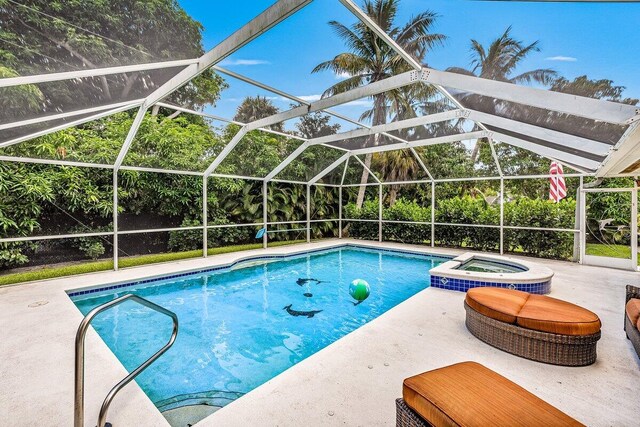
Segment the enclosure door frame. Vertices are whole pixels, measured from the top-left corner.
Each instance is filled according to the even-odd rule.
[[[580,207],[581,227],[580,258],[584,264],[602,267],[608,267],[638,271],[638,223],[637,219],[638,213],[638,186],[635,182],[633,188],[581,188]],[[631,259],[626,259],[602,256],[586,255],[586,197],[588,193],[624,193],[627,192],[631,194],[630,224],[631,240],[630,244],[631,252]]]

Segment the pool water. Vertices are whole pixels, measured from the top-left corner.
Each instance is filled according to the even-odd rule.
[[[161,411],[194,404],[222,406],[246,393],[429,286],[430,280],[429,269],[449,259],[437,257],[346,247],[273,261],[250,262],[228,269],[190,275],[168,280],[160,280],[125,288],[72,297],[77,307],[85,314],[95,307],[126,293],[135,293],[176,313],[180,322],[177,340],[169,350],[137,378],[137,382]],[[126,368],[131,371],[166,343],[171,333],[171,320],[143,306],[128,301],[97,316],[93,323],[94,328]],[[348,291],[350,282],[358,277],[370,283],[371,295],[363,302],[356,306]]]
[[[461,270],[478,272],[497,273],[517,273],[522,272],[527,270],[519,266],[479,259],[472,259],[460,265],[457,269]]]

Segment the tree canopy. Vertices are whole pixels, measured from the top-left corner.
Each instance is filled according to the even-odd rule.
[[[175,0],[102,0],[90,1],[0,0],[0,78],[117,65],[194,58],[202,55],[202,26],[185,12]],[[113,177],[110,169],[41,165],[0,162],[0,237],[28,236],[37,233],[61,233],[111,230],[113,210]],[[173,170],[204,171],[240,129],[237,123],[216,127],[204,117],[157,108],[146,115],[123,165],[142,166]],[[180,70],[175,68],[0,89],[1,121],[64,111],[144,97]],[[141,220],[167,226],[197,226],[202,224],[202,177],[123,170],[119,171],[119,213],[132,228]],[[524,59],[539,51],[538,41],[518,41],[510,27],[487,46],[471,40],[474,56],[469,69],[455,68],[450,70],[510,82],[543,84],[556,91],[637,105],[639,100],[625,97],[624,88],[607,79],[565,78],[548,69],[521,70]],[[130,110],[0,149],[1,155],[107,164],[115,162],[134,117]],[[304,115],[289,128],[280,123],[270,127],[285,136],[257,130],[247,133],[217,169],[218,173],[263,178],[301,144],[300,138],[310,139],[338,133],[342,127],[321,111]],[[345,77],[324,91],[326,97],[409,70],[408,64],[362,23],[346,26],[333,20],[329,25],[344,42],[346,51],[315,66],[312,73],[329,72]],[[433,32],[439,15],[426,9],[404,22],[398,22],[401,0],[364,0],[364,10],[412,56],[425,64],[431,50],[443,44],[446,35]],[[251,223],[262,221],[262,183],[258,180],[212,177],[208,185],[207,204],[210,224]],[[477,156],[468,140],[415,149],[417,154],[435,178],[497,175],[492,153],[486,140],[476,144]],[[359,119],[374,125],[445,110],[446,99],[437,95],[432,86],[420,83],[372,97],[372,108]],[[611,130],[610,126],[505,102],[498,105],[494,99],[465,97],[465,106],[493,111],[545,127],[581,127],[595,140]],[[496,193],[495,183],[483,180],[463,183],[438,183],[438,200],[453,200],[440,215],[476,214],[487,203],[477,195]],[[305,217],[306,185],[273,183],[268,186],[268,221],[295,221]],[[430,220],[430,214],[423,205],[429,204],[431,195],[429,186],[395,185],[383,196],[389,207],[394,219]],[[414,155],[405,149],[366,156],[365,161],[385,181],[403,181],[425,173]],[[169,101],[197,110],[216,103],[227,84],[210,69],[171,96]],[[307,182],[345,152],[317,145],[308,148],[275,178]],[[549,160],[510,145],[498,143],[494,146],[505,174],[547,174]],[[0,267],[7,268],[22,264],[52,242],[0,244]],[[259,96],[245,98],[233,118],[247,123],[280,112],[270,98]],[[314,186],[311,203],[312,218],[336,218],[338,193],[330,187]],[[397,136],[409,140],[458,132],[464,125],[460,119],[434,126],[422,126],[397,132]],[[545,198],[545,187],[525,180],[510,180],[504,185],[516,205],[520,198]],[[190,234],[180,231],[163,240],[166,249],[197,247],[203,232],[190,230]],[[228,233],[210,231],[212,243],[253,242],[254,229],[239,227]],[[105,255],[104,240],[72,238],[73,245],[91,257]],[[367,172],[353,158],[347,173],[350,182],[367,181]],[[313,223],[313,236],[330,236],[337,233],[337,223]],[[555,209],[523,201],[518,216],[534,208],[541,216]],[[365,189],[355,196],[350,189],[344,198],[357,210],[365,198]],[[366,142],[374,144],[386,143],[386,137],[379,135]],[[602,203],[602,211],[612,216],[613,203]],[[284,233],[273,235],[274,240],[289,238]],[[152,237],[140,236],[140,241],[150,243]],[[367,208],[377,213],[377,204],[371,204]],[[495,208],[489,212],[495,220]]]
[[[30,75],[113,66],[196,58],[202,55],[202,25],[186,13],[175,0],[61,1],[35,0],[24,1],[0,0],[0,76]],[[30,115],[52,113],[102,105],[140,98],[159,87],[182,68],[175,68],[135,72],[49,83],[16,88],[0,92],[0,106],[6,119],[17,119]],[[172,95],[169,100],[191,108],[216,101],[224,82],[213,71],[209,70]]]

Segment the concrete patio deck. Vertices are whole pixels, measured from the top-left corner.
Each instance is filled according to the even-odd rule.
[[[394,399],[400,396],[402,381],[405,377],[438,367],[465,360],[477,361],[511,379],[587,425],[598,426],[636,426],[640,417],[640,362],[622,330],[625,284],[640,284],[640,273],[629,272],[557,261],[533,260],[555,270],[551,295],[583,306],[597,313],[603,324],[597,362],[589,367],[575,368],[551,366],[516,357],[482,343],[467,331],[464,324],[463,293],[428,288],[203,420],[197,426],[299,425],[316,426],[395,426]],[[256,254],[282,254],[355,242],[345,239],[237,253],[118,271],[101,273],[0,288],[0,425],[7,426],[47,425],[67,426],[73,423],[73,344],[76,329],[82,317],[64,290],[124,281],[227,263]],[[101,401],[107,392],[127,371],[92,329],[87,336],[86,371],[86,426],[94,426]],[[130,384],[115,398],[108,419],[116,426],[161,426],[169,424],[137,385]],[[463,251],[386,243],[356,241],[360,244],[455,255]],[[47,304],[32,306],[41,300]]]

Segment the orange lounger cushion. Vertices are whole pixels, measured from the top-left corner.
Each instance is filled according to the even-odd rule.
[[[596,314],[586,309],[571,303],[546,296],[536,295],[532,294],[522,308],[517,317],[517,324],[522,327],[543,332],[566,335],[581,336],[594,334],[600,331],[601,326],[601,322]]]
[[[431,371],[405,379],[403,386],[403,398],[406,404],[433,426],[498,427],[583,426],[582,424],[523,388],[480,364],[473,362],[464,362]]]
[[[482,287],[480,288],[473,288],[468,290],[465,299],[466,303],[478,313],[496,320],[508,323],[516,323],[517,316],[529,297],[529,293],[521,291],[500,288],[488,287]]]
[[[635,298],[631,298],[627,303],[625,307],[626,314],[629,318],[631,322],[634,326],[640,318],[640,299]]]

